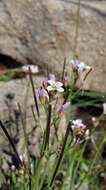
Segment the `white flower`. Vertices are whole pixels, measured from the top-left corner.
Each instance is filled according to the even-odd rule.
[[[48,80],[48,84],[49,84],[47,88],[48,92],[52,91],[63,92],[64,92],[64,88],[62,87],[63,85],[61,82],[52,80]]]

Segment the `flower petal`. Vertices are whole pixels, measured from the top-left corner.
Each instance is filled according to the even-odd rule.
[[[56,82],[53,80],[48,80],[48,84],[53,85],[55,85]]]
[[[63,86],[63,84],[62,83],[58,81],[57,83],[56,81],[56,87],[58,88]]]
[[[80,119],[76,119],[78,120],[73,120],[73,122],[72,122],[74,125],[78,125],[82,124],[82,120]]]
[[[64,89],[61,87],[56,90],[59,92],[64,92]]]
[[[49,85],[47,88],[48,91],[52,91],[53,90],[52,86]]]

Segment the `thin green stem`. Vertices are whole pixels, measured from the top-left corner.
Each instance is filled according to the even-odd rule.
[[[48,108],[47,120],[47,124],[45,133],[45,137],[44,150],[45,152],[47,145],[49,148],[50,135],[50,131],[51,121],[52,107],[51,103],[49,103]]]
[[[32,88],[34,100],[37,113],[39,119],[40,115],[39,108],[36,95],[34,84],[31,71],[30,66],[29,69],[29,76]]]
[[[79,184],[76,188],[75,190],[78,190],[82,184],[87,178],[91,173],[93,167],[96,161],[99,154],[99,152],[100,151],[106,139],[106,134],[105,134],[100,143],[99,146],[98,150],[99,150],[98,152],[97,150],[96,153],[91,163],[88,173],[84,175],[84,176]]]
[[[50,188],[51,187],[53,183],[57,173],[62,160],[64,153],[64,152],[66,145],[69,133],[70,129],[70,121],[67,127],[64,139],[63,145],[58,159],[55,170],[54,171],[50,184]]]
[[[35,121],[35,128],[37,128],[38,124],[38,122],[34,111],[34,107],[35,106],[31,105],[31,109],[34,121]]]
[[[32,190],[32,182],[30,174],[29,177],[29,190]]]
[[[18,104],[19,111],[21,116],[22,125],[24,137],[25,145],[27,153],[28,165],[28,169],[30,174],[31,169],[30,166],[30,156],[28,143],[28,139],[26,129],[26,121],[23,116],[20,104]]]
[[[64,80],[65,71],[66,65],[66,57],[64,58],[63,69],[62,74],[62,78],[61,79],[63,83]]]
[[[74,167],[74,172],[72,178],[72,183],[70,185],[70,190],[73,190],[74,188],[75,178],[77,174],[77,171],[79,167],[80,163],[82,159],[83,154],[87,143],[87,140],[86,143],[84,145],[80,154],[80,158],[79,156],[78,161],[75,168]]]

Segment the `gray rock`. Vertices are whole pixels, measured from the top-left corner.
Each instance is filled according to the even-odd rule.
[[[67,57],[67,61],[72,58],[74,46],[75,28],[76,19],[77,1],[66,0],[38,0],[1,0],[0,3],[0,54],[8,55],[9,56],[21,63],[26,63],[24,64],[32,63],[37,64],[45,68],[48,68],[50,72],[55,72],[60,74],[62,70],[62,66],[64,57]],[[89,76],[87,81],[85,84],[85,89],[91,89],[95,90],[106,91],[106,83],[104,82],[106,78],[106,62],[105,64],[106,56],[106,1],[95,1],[82,1],[81,12],[81,18],[78,42],[78,50],[80,59],[93,67],[93,71]]]

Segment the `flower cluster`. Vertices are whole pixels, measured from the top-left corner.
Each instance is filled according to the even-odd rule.
[[[83,73],[84,71],[88,71],[92,68],[91,67],[87,65],[83,62],[81,62],[78,60],[71,60],[70,62],[72,66],[73,71],[77,72],[79,74]]]
[[[89,132],[90,134],[89,129],[87,129],[86,125],[82,123],[82,120],[78,119],[77,120],[73,120],[72,122],[72,126],[71,126],[74,136],[75,138],[76,136],[76,141],[79,142],[84,139],[88,139],[89,137]]]
[[[30,67],[31,73],[35,74],[39,72],[38,66],[32,65],[25,65],[22,67],[22,71],[26,73],[30,72],[29,71],[29,67]]]

